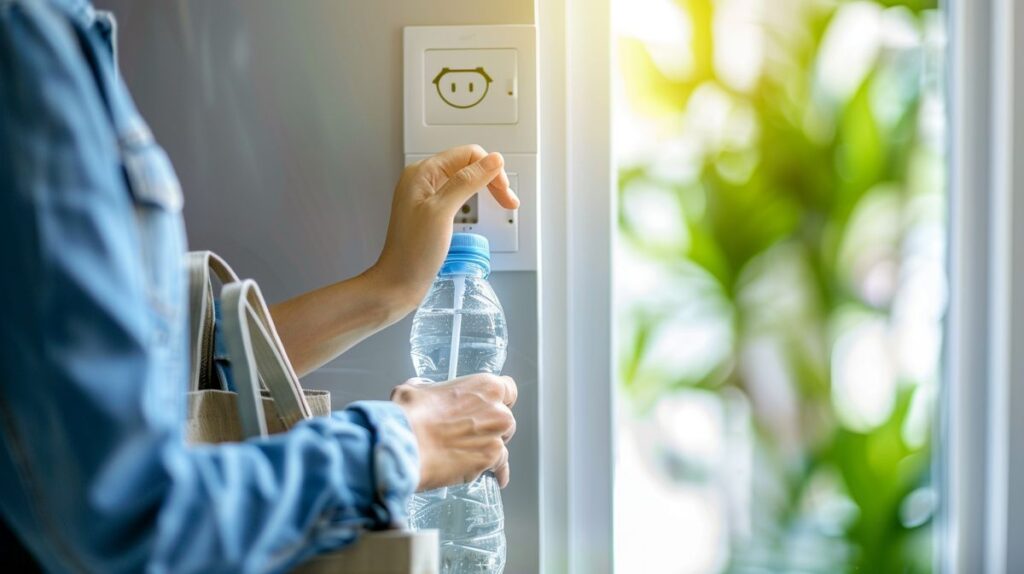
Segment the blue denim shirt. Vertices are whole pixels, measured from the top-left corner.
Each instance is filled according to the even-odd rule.
[[[113,54],[114,21],[82,0],[0,0],[0,269],[0,518],[46,570],[104,572],[255,572],[284,570],[311,554],[351,542],[362,528],[378,528],[402,521],[406,501],[418,482],[418,456],[413,436],[400,409],[388,402],[361,402],[326,417],[303,422],[288,433],[240,443],[190,447],[183,440],[187,362],[187,320],[181,192],[168,159],[140,117],[117,74]]]

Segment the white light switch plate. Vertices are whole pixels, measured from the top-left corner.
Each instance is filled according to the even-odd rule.
[[[513,213],[501,207],[486,189],[480,191],[477,197],[453,223],[456,230],[480,233],[490,239],[493,271],[536,270],[538,246],[538,136],[536,28],[529,25],[487,26],[408,27],[404,29],[404,147],[406,164],[412,163],[452,147],[474,143],[503,154],[512,185],[522,201],[520,208]]]
[[[404,154],[428,154],[468,143],[476,143],[487,149],[510,153],[537,153],[537,91],[536,28],[531,25],[493,26],[407,27],[404,32]],[[471,108],[460,109],[444,103],[441,94],[457,106],[467,106],[477,100],[467,92],[470,81],[474,83],[474,95],[479,94],[479,86],[486,84],[486,78],[475,70],[480,67],[492,79],[486,96]],[[461,71],[441,74],[445,67]],[[455,93],[451,94],[454,81]]]

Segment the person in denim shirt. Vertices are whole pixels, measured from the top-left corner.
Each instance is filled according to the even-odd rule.
[[[49,571],[102,572],[282,572],[317,552],[351,543],[361,530],[400,525],[411,492],[464,481],[492,469],[503,485],[508,481],[507,441],[514,431],[515,384],[509,378],[480,375],[428,387],[411,380],[395,388],[391,401],[360,401],[331,416],[304,421],[287,433],[238,443],[189,447],[183,439],[188,362],[182,195],[171,164],[136,110],[114,67],[115,20],[83,0],[0,0],[0,236],[3,252],[0,291],[5,310],[0,323],[0,562],[10,565],[17,557]],[[504,207],[517,207],[500,155],[465,145],[406,168],[397,186],[386,243],[378,262],[362,274],[272,307],[272,314],[297,373],[307,373],[415,309],[445,256],[456,211],[475,191],[487,186]]]

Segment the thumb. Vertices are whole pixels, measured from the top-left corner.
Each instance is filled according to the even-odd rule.
[[[500,174],[504,164],[504,160],[500,153],[492,152],[483,158],[462,168],[448,179],[438,192],[445,206],[452,211],[453,215],[470,197],[486,186]]]

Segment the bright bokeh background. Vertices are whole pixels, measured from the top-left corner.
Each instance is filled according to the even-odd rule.
[[[616,66],[615,152],[619,169],[619,230],[615,278],[620,364],[615,478],[616,566],[619,573],[736,572],[923,572],[932,570],[931,528],[937,503],[931,475],[931,441],[946,294],[943,63],[945,38],[934,0],[829,1],[810,0],[615,0]]]

